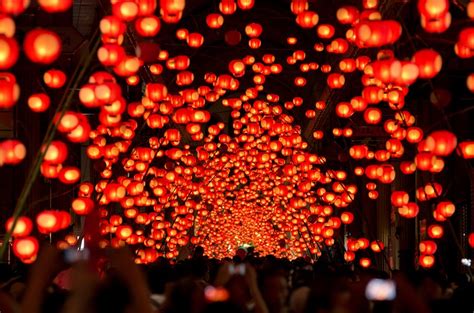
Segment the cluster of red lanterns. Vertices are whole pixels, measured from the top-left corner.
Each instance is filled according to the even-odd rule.
[[[319,40],[314,46],[314,51],[337,55],[341,60],[335,65],[312,62],[307,51],[293,49],[283,61],[274,55],[250,53],[227,62],[228,73],[214,73],[211,68],[203,77],[194,77],[191,55],[175,55],[150,43],[151,50],[131,54],[122,46],[127,30],[149,39],[160,35],[163,24],[176,24],[182,19],[185,0],[111,0],[112,12],[100,20],[101,44],[97,52],[98,61],[108,70],[95,71],[79,91],[79,101],[89,110],[96,110],[98,123],[94,128],[83,114],[73,111],[58,112],[53,121],[60,135],[73,144],[89,142],[86,151],[88,158],[101,161],[98,183],[82,182],[79,168],[66,165],[69,148],[65,141],[58,139],[43,147],[42,176],[68,184],[79,184],[76,198],[70,203],[73,214],[88,215],[95,211],[99,217],[100,247],[130,245],[134,247],[137,263],[149,263],[161,256],[175,259],[183,246],[201,244],[209,256],[221,258],[231,255],[235,247],[252,242],[260,253],[292,258],[321,254],[321,245],[333,246],[344,226],[355,222],[350,206],[360,192],[345,170],[328,168],[325,157],[311,152],[300,127],[288,112],[307,103],[300,95],[283,102],[279,94],[264,90],[266,82],[291,67],[300,69],[293,82],[296,89],[307,88],[307,74],[317,72],[325,77],[328,88],[334,90],[346,88],[351,73],[359,72],[363,87],[360,93],[333,106],[337,117],[351,120],[360,116],[364,126],[383,128],[388,138],[377,149],[365,143],[353,144],[348,152],[358,165],[354,170],[355,176],[368,181],[365,185],[369,199],[378,199],[377,183],[390,184],[398,177],[420,171],[438,173],[444,170],[444,159],[455,153],[465,159],[474,158],[474,141],[459,141],[451,131],[439,130],[426,134],[417,126],[415,117],[404,107],[409,88],[417,79],[432,79],[441,72],[443,60],[439,53],[431,49],[420,49],[407,60],[397,60],[393,51],[381,47],[394,44],[403,35],[400,22],[383,19],[377,0],[364,0],[360,9],[354,6],[343,6],[336,11],[339,25],[319,24],[319,15],[307,0],[291,0],[290,9],[299,27],[312,30]],[[34,222],[24,215],[19,218],[14,228],[10,219],[5,227],[14,236],[13,251],[24,262],[34,262],[39,243],[31,234],[35,225],[39,233],[48,234],[69,228],[72,216],[64,210],[40,211]],[[444,233],[443,222],[455,214],[455,205],[444,197],[442,184],[433,181],[417,187],[416,198],[419,202],[436,201],[433,217],[437,224],[428,225],[429,240],[421,241],[419,264],[426,268],[435,264],[436,242]],[[20,45],[15,36],[15,23],[12,17],[21,13],[28,7],[29,1],[6,1],[1,8],[5,16],[0,17],[0,70],[8,71],[20,58]],[[61,56],[61,38],[51,30],[38,28],[26,32],[22,51],[31,62],[49,66]],[[449,0],[418,0],[422,29],[432,33],[444,32],[450,26]],[[209,31],[220,30],[228,16],[254,8],[255,0],[220,0],[215,12],[209,13],[205,19]],[[250,51],[262,47],[263,24],[251,21],[239,30],[227,30],[222,37],[229,46],[239,45],[242,35],[247,35]],[[13,74],[4,71],[0,75],[0,108],[10,109],[19,99],[20,89]],[[344,257],[347,263],[356,261],[356,252],[366,250],[381,254],[385,244],[378,239],[348,238]],[[394,190],[389,199],[401,218],[415,218],[421,208],[405,190]],[[16,139],[0,142],[0,165],[17,165],[26,157],[26,147]],[[129,102],[120,85],[122,79],[131,87],[140,83],[139,72],[144,65],[158,81],[144,84],[144,96],[138,101]],[[186,28],[176,28],[176,38],[195,51],[207,43],[205,34]],[[461,58],[472,57],[474,32],[470,27],[460,32],[454,51]],[[67,82],[67,74],[56,68],[46,68],[43,83],[50,89],[62,88]],[[51,105],[50,95],[44,91],[28,95],[28,105],[33,112],[45,112]],[[63,12],[71,8],[72,1],[39,0],[40,9],[50,13]],[[209,106],[218,102],[229,110],[230,125],[213,121]],[[375,58],[364,55],[353,58],[343,56],[352,48],[380,48]],[[141,124],[157,133],[138,145],[132,144]],[[331,104],[320,100],[304,113],[307,118],[314,119]],[[331,130],[333,136],[351,138],[357,129],[351,125]],[[77,244],[75,236],[71,234],[57,243],[62,248]],[[165,72],[172,72],[176,79],[167,85],[158,77]],[[322,130],[313,130],[312,135],[317,141],[327,135]],[[371,258],[360,257],[360,267],[371,267]],[[299,40],[290,35],[285,42],[292,48]],[[416,156],[406,156],[409,146],[415,146]],[[467,80],[468,89],[474,90],[474,77]],[[345,36],[337,38],[339,27],[345,29]],[[470,234],[469,243],[474,247],[474,235]],[[400,166],[393,166],[392,160],[400,160]],[[387,102],[387,110],[382,110],[381,102]],[[194,145],[186,144],[184,138],[188,138]]]

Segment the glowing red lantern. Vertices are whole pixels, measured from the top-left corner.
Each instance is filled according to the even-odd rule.
[[[452,202],[448,201],[442,201],[437,204],[436,209],[441,215],[447,218],[452,216],[455,212],[456,209],[454,204]]]
[[[131,226],[125,225],[122,225],[118,226],[115,233],[117,238],[124,240],[128,239],[133,233],[133,230]]]
[[[76,167],[70,166],[68,167],[63,167],[59,173],[58,178],[62,183],[67,184],[73,184],[79,181],[81,176],[80,170]]]
[[[308,29],[313,27],[317,25],[319,18],[318,14],[312,11],[304,11],[300,13],[299,13],[296,18],[296,22],[300,27]]]
[[[457,151],[457,153],[461,156],[466,159],[469,159],[474,158],[474,141],[465,141],[460,143],[459,143]]]
[[[333,89],[339,89],[343,87],[345,83],[345,80],[344,75],[337,73],[333,73],[328,76],[327,81],[328,86]]]
[[[32,62],[44,64],[49,64],[53,62],[58,58],[61,53],[62,47],[61,39],[56,33],[49,30],[43,29],[38,29],[30,30],[26,35],[23,44],[25,54]]]
[[[47,110],[49,108],[50,104],[50,100],[49,96],[45,93],[41,93],[39,94],[32,94],[28,99],[28,105],[31,110],[35,112],[43,112]]]
[[[59,164],[63,163],[66,159],[68,154],[68,150],[66,144],[65,144],[61,141],[60,141],[54,140],[56,141],[52,141],[45,153],[45,147],[42,147],[42,151],[44,154],[44,160],[47,162],[54,164]]]
[[[451,154],[455,149],[457,145],[457,137],[452,133],[448,131],[443,130],[439,131],[436,131],[432,133],[426,138],[428,145],[433,146],[431,150],[432,153],[438,156],[447,156]]]
[[[39,6],[40,4],[41,9],[49,13],[64,12],[70,9],[71,5],[72,7],[73,0],[38,0]]]
[[[471,248],[474,248],[474,232],[472,233],[470,233],[468,237],[468,242]]]
[[[152,16],[148,16],[139,18],[135,21],[135,29],[140,36],[145,37],[152,37],[156,36],[159,32],[161,27],[161,24],[159,18],[153,15]]]
[[[370,267],[372,263],[370,259],[368,258],[361,258],[359,261],[360,266],[364,268],[366,268]]]
[[[13,252],[16,256],[22,260],[27,260],[33,258],[37,255],[39,248],[39,244],[36,238],[29,236],[30,237],[19,238],[14,240],[13,243]]]
[[[429,49],[423,49],[418,51],[414,54],[412,58],[412,62],[418,66],[419,70],[419,78],[430,79],[437,75],[440,71],[442,66],[442,58],[435,50]]]
[[[372,125],[380,123],[380,122],[382,119],[382,114],[381,110],[377,108],[369,107],[364,112],[364,119],[367,124],[372,124]]]
[[[19,48],[17,43],[15,39],[13,38],[9,38],[2,35],[0,35],[0,69],[2,70],[7,69],[13,66],[17,61],[19,54]]]
[[[0,10],[2,13],[14,15],[18,15],[24,12],[28,7],[30,3],[30,0],[4,0],[0,2]]]
[[[213,29],[217,29],[221,27],[224,23],[224,17],[221,15],[217,13],[212,13],[206,16],[206,22],[209,28]]]
[[[428,227],[428,236],[431,238],[436,238],[434,239],[442,238],[444,234],[444,230],[442,226],[440,225],[434,224]]]
[[[409,201],[409,195],[407,192],[403,191],[393,191],[391,195],[391,202],[393,206],[399,207],[405,205],[407,205]]]
[[[414,202],[410,202],[398,208],[398,212],[400,215],[401,216],[405,218],[413,218],[417,216],[419,212],[419,208],[417,204]]]
[[[419,259],[419,263],[422,267],[426,268],[430,268],[434,265],[435,261],[435,260],[434,256],[430,255],[421,255]]]
[[[16,238],[28,236],[31,232],[33,228],[33,224],[30,218],[29,218],[25,216],[18,217],[18,218],[14,229],[12,231],[13,222],[14,218],[12,217],[8,219],[5,225],[6,229],[7,232],[11,232],[11,235]]]
[[[434,241],[430,240],[425,240],[420,242],[419,247],[420,253],[421,253],[425,255],[432,255],[436,253],[437,247],[436,243]]]
[[[72,201],[71,207],[76,214],[81,215],[86,215],[90,213],[94,208],[94,202],[92,199],[84,197],[80,197],[75,199]]]
[[[0,143],[0,151],[1,157],[0,164],[15,165],[19,164],[26,156],[26,147],[20,141],[16,140],[6,140]]]
[[[234,14],[237,9],[237,5],[235,2],[235,0],[221,0],[219,4],[219,9],[221,13],[225,15],[229,15]]]
[[[46,85],[51,88],[60,88],[65,85],[66,80],[66,76],[64,72],[60,70],[56,70],[52,69],[53,70],[49,70],[44,74],[43,79]]]
[[[9,73],[0,73],[0,108],[10,108],[15,105],[16,102],[19,98],[20,94],[20,90],[19,86],[16,82],[16,79],[14,75]]]

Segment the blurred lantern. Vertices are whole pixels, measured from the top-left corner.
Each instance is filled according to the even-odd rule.
[[[57,70],[51,69],[53,70],[49,70],[44,74],[43,79],[46,85],[51,88],[59,88],[63,87],[67,79],[65,74],[63,71]]]
[[[451,154],[455,149],[457,145],[457,137],[452,133],[448,131],[442,130],[440,131],[436,131],[432,133],[426,138],[428,145],[433,146],[432,153],[438,156],[447,156]]]
[[[49,13],[65,12],[70,9],[73,3],[73,0],[38,0],[39,6],[40,4],[41,9]]]
[[[412,58],[412,62],[418,66],[419,70],[419,77],[425,79],[430,79],[437,75],[440,71],[442,66],[442,58],[435,50],[429,49],[423,49],[418,51],[414,54]]]
[[[20,95],[20,88],[16,81],[15,75],[9,73],[5,73],[0,73],[0,109],[10,108],[15,105]]]
[[[442,201],[437,204],[436,209],[441,215],[447,218],[452,216],[455,212],[455,206],[452,202],[448,201]]]
[[[28,236],[31,232],[33,228],[33,224],[30,218],[29,218],[25,216],[20,216],[17,220],[15,227],[12,230],[14,218],[12,217],[8,219],[5,225],[6,230],[7,232],[11,232],[11,235],[16,238]]]
[[[68,154],[68,150],[66,144],[65,144],[61,141],[56,140],[51,142],[48,148],[45,153],[45,147],[43,146],[41,151],[44,153],[44,160],[47,162],[54,164],[59,164],[63,163],[66,159]]]
[[[417,204],[414,202],[410,202],[398,208],[398,212],[400,215],[401,216],[405,218],[413,218],[417,216],[419,212],[419,208]]]
[[[60,54],[62,49],[62,45],[60,37],[56,33],[49,30],[37,28],[30,31],[26,34],[23,44],[25,54],[32,62],[44,64],[49,64],[53,62],[58,58]]]
[[[9,38],[3,35],[0,35],[0,70],[4,70],[9,68],[13,66],[17,61],[19,54],[19,48],[17,43],[14,38]]]
[[[435,259],[433,255],[420,255],[419,262],[420,266],[424,267],[425,268],[430,268],[434,265],[435,261]]]
[[[45,93],[41,93],[39,94],[32,94],[28,99],[28,105],[30,109],[34,112],[43,112],[47,110],[49,108],[50,104],[50,100],[49,96]]]
[[[319,18],[318,14],[312,11],[304,11],[300,13],[299,13],[296,18],[296,22],[300,27],[305,28],[312,28],[318,24]]]
[[[1,158],[0,165],[4,164],[11,165],[16,165],[20,163],[24,159],[26,155],[26,148],[23,143],[17,140],[6,140],[0,143],[0,152]]]
[[[459,143],[458,147],[457,152],[460,156],[466,159],[469,159],[474,158],[474,141],[465,141],[460,143]]]
[[[436,243],[434,241],[430,240],[423,240],[425,241],[421,241],[419,245],[419,250],[421,254],[428,255],[432,255],[436,253],[437,247]]]
[[[159,33],[161,25],[159,18],[155,16],[145,16],[147,17],[142,17],[137,19],[135,22],[135,29],[140,36],[145,37],[153,37],[155,36]]]
[[[216,29],[220,28],[224,24],[224,20],[223,16],[217,13],[212,13],[206,16],[206,22],[209,28]]]
[[[369,258],[361,258],[359,261],[360,266],[364,268],[366,268],[370,267],[372,262],[371,261]]]
[[[444,234],[444,230],[442,226],[434,224],[428,227],[428,236],[431,238],[436,238],[434,239],[441,238],[442,238]]]
[[[59,173],[58,179],[63,183],[66,184],[73,184],[79,181],[81,176],[80,170],[76,167],[68,166],[70,167],[63,167]]]
[[[29,236],[30,237],[19,238],[14,240],[13,243],[13,252],[16,256],[22,260],[27,260],[36,256],[38,252],[39,248],[39,244],[36,238]]]

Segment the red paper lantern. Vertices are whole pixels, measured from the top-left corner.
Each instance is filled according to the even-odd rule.
[[[31,232],[33,228],[33,224],[30,218],[29,218],[25,216],[20,216],[17,220],[16,224],[14,229],[12,229],[13,223],[14,218],[12,217],[8,219],[5,225],[6,229],[7,232],[11,232],[11,235],[16,238],[24,237],[28,236]]]
[[[65,12],[66,11],[70,9],[73,3],[73,0],[38,0],[39,6],[40,4],[41,9],[49,13]]]
[[[62,45],[60,37],[56,33],[49,30],[37,28],[30,31],[26,34],[23,44],[24,51],[27,57],[33,62],[43,64],[49,64],[53,62],[60,56],[62,49]]]
[[[423,49],[418,51],[414,54],[412,58],[412,62],[418,66],[419,70],[419,78],[430,79],[437,75],[440,71],[442,66],[442,58],[435,50],[429,49]]]
[[[36,238],[29,236],[30,237],[19,238],[14,240],[13,243],[13,252],[16,256],[22,260],[27,260],[33,258],[37,255],[39,248],[39,244]]]
[[[0,70],[4,70],[9,68],[13,66],[17,62],[19,54],[19,48],[17,42],[14,38],[10,38],[0,35]]]

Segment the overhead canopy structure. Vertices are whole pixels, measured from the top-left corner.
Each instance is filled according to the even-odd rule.
[[[391,269],[390,256],[405,243],[395,241],[405,234],[419,239],[419,265],[429,268],[435,264],[435,254],[444,232],[453,231],[452,239],[461,254],[467,254],[467,244],[474,245],[474,235],[469,235],[469,197],[466,189],[453,195],[460,185],[469,188],[470,159],[474,158],[473,128],[467,123],[473,106],[469,102],[474,86],[472,67],[474,28],[468,25],[474,11],[472,3],[427,0],[399,1],[222,0],[218,1],[144,0],[84,1],[84,5],[67,1],[39,0],[39,7],[28,7],[29,1],[0,1],[0,51],[0,108],[16,113],[18,119],[40,116],[50,125],[2,140],[0,150],[5,171],[25,164],[29,168],[23,189],[17,196],[6,226],[6,239],[13,238],[13,253],[25,263],[35,261],[39,239],[47,236],[63,249],[77,244],[78,238],[84,238],[89,248],[130,245],[136,253],[136,263],[150,263],[162,256],[172,259],[186,256],[197,244],[203,247],[209,257],[230,258],[241,245],[252,245],[259,254],[288,258],[308,257],[315,260],[323,254],[367,267],[375,260]],[[34,197],[38,176],[45,178],[50,189],[49,206]],[[28,16],[47,16],[42,27],[27,29]],[[75,28],[59,27],[54,17],[73,18]],[[92,24],[96,13],[97,27]]]

